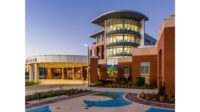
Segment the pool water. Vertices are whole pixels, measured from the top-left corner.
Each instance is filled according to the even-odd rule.
[[[48,105],[47,106],[37,107],[39,108],[29,109],[25,111],[27,112],[51,112]]]
[[[175,112],[175,110],[164,109],[156,108],[153,107],[151,108],[144,112]]]
[[[100,107],[117,107],[129,105],[132,103],[130,102],[129,102],[123,98],[123,95],[126,93],[122,92],[103,92],[99,94],[96,94],[96,96],[106,96],[112,98],[112,100],[100,101],[92,101],[86,100],[82,101],[87,105],[89,106]]]

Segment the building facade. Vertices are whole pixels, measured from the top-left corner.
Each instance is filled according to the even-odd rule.
[[[90,57],[95,57],[95,55],[98,59],[98,66],[97,68],[99,79],[104,80],[111,78],[107,73],[107,69],[110,65],[114,65],[117,66],[118,71],[118,75],[121,77],[131,78],[132,76],[132,57],[134,49],[140,47],[140,46],[153,45],[156,43],[156,39],[153,38],[149,35],[145,33],[145,23],[148,19],[148,17],[143,14],[139,12],[127,10],[121,10],[117,11],[111,11],[103,14],[97,17],[90,22],[93,23],[102,27],[103,27],[103,30],[93,34],[89,37],[91,37],[97,40],[93,43],[95,44],[89,48],[91,50],[89,51]]]
[[[37,82],[40,79],[54,79],[71,80],[86,80],[87,78],[87,72],[88,58],[87,56],[77,55],[41,55],[39,56],[35,56],[29,57],[26,61],[26,79]]]
[[[90,68],[90,76],[95,78],[90,79],[91,83],[94,83],[98,80],[105,80],[112,79],[111,75],[108,71],[110,65],[114,65],[117,69],[116,73],[118,77],[123,77],[131,80],[132,84],[136,84],[138,77],[145,77],[145,84],[152,86],[157,87],[165,86],[167,95],[175,95],[175,17],[176,16],[172,15],[164,20],[161,29],[157,38],[157,42],[154,38],[145,33],[145,23],[148,19],[145,15],[138,12],[122,10],[123,11],[114,11],[106,13],[98,17],[91,21],[93,23],[103,27],[103,30],[90,36],[96,40],[95,44],[89,48]]]

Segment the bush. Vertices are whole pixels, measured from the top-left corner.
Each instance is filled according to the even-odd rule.
[[[96,82],[96,85],[103,85],[104,84],[103,81],[99,80]]]
[[[160,102],[164,102],[165,98],[164,96],[160,96],[159,98]]]
[[[145,98],[145,93],[143,92],[141,92],[140,95],[141,98]]]
[[[137,77],[136,84],[137,86],[141,86],[145,85],[145,78],[143,77]]]
[[[31,86],[36,85],[42,83],[40,81],[36,82],[32,81],[25,81],[25,86]]]
[[[34,100],[47,98],[56,96],[65,95],[72,95],[85,92],[88,92],[88,90],[84,90],[80,89],[81,90],[77,89],[72,89],[68,90],[64,90],[50,91],[41,93],[37,93],[33,95],[27,95],[25,98],[26,101],[30,101]]]

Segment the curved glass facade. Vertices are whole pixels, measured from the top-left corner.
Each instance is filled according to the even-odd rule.
[[[106,34],[107,56],[110,57],[127,56],[132,56],[132,52],[133,48],[134,48],[140,45],[140,35],[136,35],[135,33],[141,34],[140,33],[140,22],[134,19],[130,18],[120,17],[122,18],[111,18],[106,20]]]
[[[121,30],[128,30],[138,32],[140,32],[140,22],[136,20],[128,18],[110,18],[112,19],[107,19],[106,22],[106,31],[107,33],[112,31]]]
[[[128,46],[125,45],[121,46],[111,46],[107,47],[107,55],[108,57],[119,56],[131,56],[132,54],[133,48],[136,48],[133,46]]]
[[[108,45],[113,43],[122,42],[130,42],[140,44],[140,38],[137,36],[133,34],[122,33],[119,33],[115,34],[111,34],[107,35],[107,36],[106,40],[107,38],[106,43]]]

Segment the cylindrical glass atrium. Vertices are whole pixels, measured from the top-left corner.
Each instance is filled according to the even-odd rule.
[[[132,54],[133,48],[138,47],[140,44],[140,27],[141,29],[140,21],[137,20],[132,18],[118,17],[114,17],[116,18],[110,18],[105,20],[106,37],[107,55],[107,57],[113,57],[128,56],[132,56]]]

